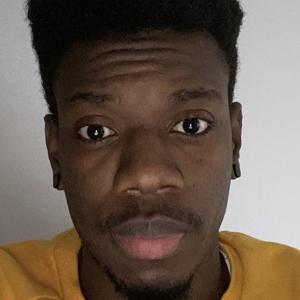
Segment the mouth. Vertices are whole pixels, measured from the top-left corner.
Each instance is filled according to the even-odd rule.
[[[127,254],[131,258],[143,260],[160,260],[169,257],[174,254],[179,247],[180,242],[186,233],[190,231],[189,227],[185,224],[163,216],[157,216],[150,218],[134,218],[112,229],[112,235],[114,240],[121,250]]]

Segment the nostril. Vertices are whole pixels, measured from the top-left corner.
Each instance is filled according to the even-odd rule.
[[[141,192],[137,189],[136,189],[130,188],[132,189],[128,189],[126,192],[131,195],[134,196],[140,196],[141,194]]]
[[[169,185],[167,185],[162,187],[156,191],[159,195],[160,194],[171,192],[175,189],[176,189],[176,187]],[[142,194],[142,192],[138,189],[132,188],[130,188],[126,190],[126,193],[130,195],[131,196],[141,196]]]
[[[176,189],[176,187],[169,185],[168,185],[161,187],[158,191],[157,189],[157,193],[161,194],[165,193],[170,192],[175,189]]]

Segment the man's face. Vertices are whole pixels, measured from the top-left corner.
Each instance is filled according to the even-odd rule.
[[[49,154],[54,172],[60,172],[72,220],[83,242],[98,264],[128,284],[158,285],[185,280],[198,269],[218,246],[218,233],[226,208],[233,162],[238,159],[241,129],[240,105],[228,106],[228,91],[229,71],[222,54],[215,41],[208,34],[200,33],[181,34],[170,31],[154,31],[147,34],[140,34],[123,39],[117,36],[101,41],[77,43],[65,56],[56,77],[54,90],[59,112],[58,127],[50,117],[46,118],[46,131]],[[135,219],[136,223],[123,223]]]

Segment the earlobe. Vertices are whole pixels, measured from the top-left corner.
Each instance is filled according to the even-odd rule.
[[[49,114],[44,117],[45,125],[45,136],[47,149],[48,153],[48,157],[50,162],[53,173],[53,186],[55,185],[56,189],[63,190],[63,186],[62,181],[59,175],[59,181],[57,175],[61,173],[59,154],[59,139],[58,124],[56,120],[53,115]]]

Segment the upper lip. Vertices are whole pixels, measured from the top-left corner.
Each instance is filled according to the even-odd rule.
[[[113,228],[112,231],[115,234],[125,236],[162,236],[181,233],[183,232],[187,232],[191,231],[189,226],[186,224],[175,220],[168,217],[160,216],[155,216],[150,218],[142,217],[137,217],[129,220]]]

